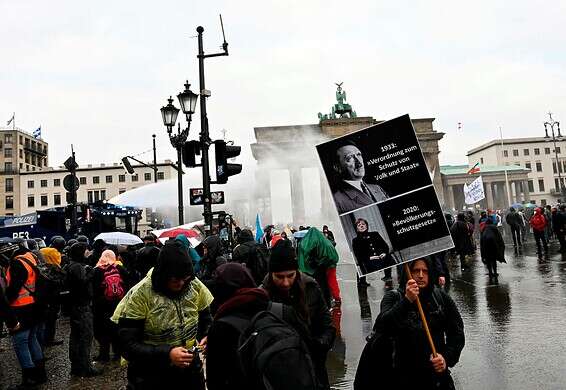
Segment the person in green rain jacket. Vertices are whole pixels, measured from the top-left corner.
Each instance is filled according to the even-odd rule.
[[[123,350],[123,355],[128,363],[128,389],[136,390],[155,389],[159,388],[166,389],[180,386],[193,390],[204,390],[204,377],[197,349],[202,352],[206,347],[206,336],[212,320],[209,307],[213,299],[211,294],[201,281],[194,277],[192,262],[182,244],[176,240],[169,240],[160,252],[156,267],[148,272],[147,276],[129,291],[116,308],[112,320],[118,324],[118,334]]]
[[[331,306],[331,296],[336,301],[341,301],[340,297],[340,293],[336,279],[336,268],[339,258],[337,251],[330,241],[326,238],[322,232],[316,228],[310,227],[306,235],[301,240],[298,246],[298,254],[299,270],[315,279],[320,287],[326,302],[329,307]]]

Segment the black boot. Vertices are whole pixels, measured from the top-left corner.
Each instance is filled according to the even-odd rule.
[[[34,378],[37,383],[40,384],[46,383],[48,379],[47,376],[45,368],[45,360],[43,359],[38,361],[34,362],[35,366],[35,374]]]
[[[19,385],[11,386],[6,390],[24,390],[37,389],[38,383],[34,380],[35,372],[35,367],[33,368],[22,368],[22,381]]]

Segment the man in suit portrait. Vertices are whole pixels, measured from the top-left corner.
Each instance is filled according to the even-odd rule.
[[[355,143],[349,141],[336,149],[336,153],[333,168],[339,176],[340,180],[334,190],[333,195],[339,214],[342,214],[353,210],[388,199],[388,194],[378,185],[364,182],[365,168],[363,156],[359,148]]]

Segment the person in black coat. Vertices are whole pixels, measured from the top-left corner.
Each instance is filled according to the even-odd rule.
[[[352,248],[362,274],[363,275],[376,271],[395,264],[390,254],[390,249],[388,245],[378,232],[370,232],[368,222],[364,219],[358,218],[355,223],[357,235],[352,241]],[[385,276],[382,280],[391,281],[391,267],[384,270]]]
[[[262,262],[263,258],[263,254],[267,252],[262,245],[256,242],[251,230],[247,229],[242,229],[238,238],[239,244],[234,248],[232,256],[232,261],[245,265],[249,270],[257,285],[262,282],[267,271],[263,264],[258,264],[258,262]]]
[[[381,311],[374,326],[394,338],[394,372],[390,373],[397,388],[404,389],[413,388],[417,382],[420,389],[453,389],[454,385],[448,368],[453,366],[458,362],[462,350],[465,344],[464,325],[456,305],[448,294],[431,284],[435,276],[432,272],[432,265],[428,259],[419,259],[409,264],[413,279],[407,280],[407,276],[403,275],[403,287],[398,290],[387,291],[381,302]],[[417,295],[420,299],[437,353],[436,357],[432,356],[431,349],[415,303]]]
[[[68,250],[70,261],[66,268],[67,276],[67,285],[69,289],[70,318],[69,353],[69,357],[71,364],[71,374],[80,377],[89,377],[100,375],[101,371],[93,367],[91,357],[91,348],[94,335],[93,330],[92,295],[93,296],[91,280],[92,270],[91,266],[87,265],[87,259],[85,255],[87,248],[86,244],[76,242]]]
[[[484,230],[481,235],[480,242],[481,258],[488,268],[490,280],[492,278],[497,279],[498,275],[497,270],[497,261],[505,262],[504,256],[505,244],[500,232],[493,224],[492,220],[488,219]]]
[[[328,307],[317,282],[312,278],[298,270],[298,264],[294,249],[288,240],[279,240],[272,249],[269,266],[269,272],[264,281],[262,286],[268,293],[272,301],[281,303],[293,307],[309,332],[311,341],[309,347],[318,378],[325,388],[329,389],[328,375],[326,369],[326,357],[334,342],[336,331]]]
[[[224,321],[229,321],[226,317],[233,316],[250,321],[257,314],[262,311],[268,310],[270,301],[269,296],[263,288],[257,288],[249,270],[240,264],[234,263],[228,263],[218,267],[214,280],[215,292],[215,301],[219,308],[216,313],[208,334],[207,359],[207,390],[247,390],[251,388],[250,378],[244,373],[239,364],[233,364],[240,359],[238,351],[240,343],[240,333],[235,326]],[[282,309],[283,320],[297,331],[308,345],[308,332],[292,307],[284,305]],[[286,375],[294,374],[287,371]]]
[[[513,207],[510,207],[509,212],[506,216],[505,220],[509,226],[512,234],[513,244],[515,248],[520,247],[522,243],[521,238],[522,217],[517,213]]]
[[[204,254],[200,263],[200,270],[198,276],[201,281],[206,285],[210,284],[213,278],[213,274],[217,267],[227,262],[226,258],[223,253],[223,248],[221,240],[218,235],[211,235],[205,239],[202,243]]]
[[[467,267],[466,260],[466,256],[473,252],[472,239],[466,218],[463,213],[459,213],[456,218],[456,222],[452,226],[450,230],[455,247],[455,249],[459,256],[462,270],[465,270]]]

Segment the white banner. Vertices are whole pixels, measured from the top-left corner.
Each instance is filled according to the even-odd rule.
[[[465,184],[464,185],[465,204],[474,204],[484,199],[485,199],[482,177],[480,176],[469,185]]]

